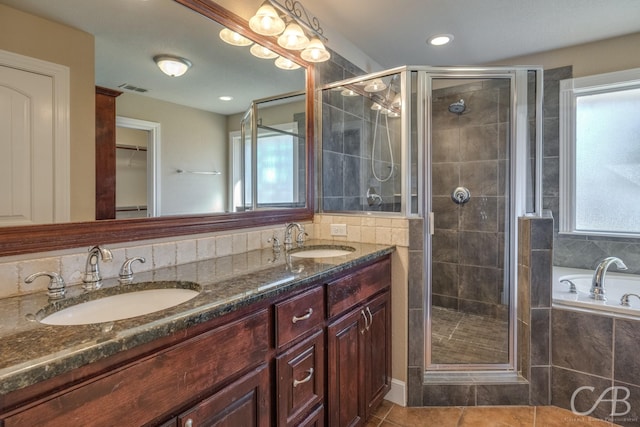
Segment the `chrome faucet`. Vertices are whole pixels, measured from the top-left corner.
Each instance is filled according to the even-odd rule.
[[[605,278],[607,271],[611,264],[615,264],[619,270],[627,270],[627,267],[622,260],[616,257],[607,257],[600,262],[596,268],[593,276],[591,289],[590,290],[590,297],[596,300],[602,301],[606,301],[604,285]]]
[[[304,229],[302,225],[298,223],[290,223],[286,225],[285,231],[284,244],[286,249],[290,248],[292,244],[292,232],[293,228],[298,228],[298,233],[296,236],[296,243],[301,246],[304,242],[304,238],[307,234]]]
[[[99,260],[109,262],[113,259],[113,255],[109,249],[98,246],[94,246],[89,249],[83,281],[84,282],[83,287],[86,290],[92,290],[100,288],[102,284],[102,278],[100,274],[99,264]]]
[[[640,295],[632,293],[626,293],[628,294],[624,294],[621,298],[620,304],[623,306],[628,307],[630,306],[629,299],[632,296],[637,298],[640,299]]]

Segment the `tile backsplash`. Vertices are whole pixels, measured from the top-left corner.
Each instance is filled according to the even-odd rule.
[[[277,227],[242,229],[231,232],[192,236],[188,238],[176,240],[166,239],[106,245],[113,253],[113,262],[100,262],[100,268],[103,278],[116,278],[123,262],[128,258],[141,256],[145,258],[146,262],[134,264],[134,272],[141,272],[259,249],[271,247],[271,239],[275,234],[282,242],[284,235],[284,225]],[[39,278],[30,284],[24,283],[24,278],[33,273],[43,271],[59,272],[69,286],[82,283],[82,275],[85,269],[88,247],[69,250],[0,258],[0,299],[23,294],[46,291],[49,281],[45,278]],[[303,223],[309,238],[408,246],[408,220],[400,218],[376,218],[368,216],[346,216],[316,215],[313,222]],[[348,236],[331,236],[330,227],[332,223],[346,224]],[[96,243],[100,240],[97,236]]]

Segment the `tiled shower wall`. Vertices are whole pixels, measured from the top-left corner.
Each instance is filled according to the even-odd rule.
[[[322,105],[322,201],[324,211],[400,211],[400,198],[393,195],[400,193],[400,118],[392,118],[371,109],[372,101],[361,96],[343,96],[340,91],[323,90]],[[369,206],[366,196],[368,188],[373,188],[383,199],[383,204],[379,206]],[[372,171],[372,155],[376,174],[381,180],[374,178]],[[393,167],[391,162],[392,158],[390,150],[393,150]]]
[[[434,305],[508,321],[508,307],[502,303],[504,276],[504,220],[506,200],[505,177],[507,169],[510,92],[508,80],[485,80],[433,91],[432,106],[432,196],[435,225],[432,253],[432,296]],[[471,197],[467,203],[459,205],[452,201],[451,193],[458,185],[470,189]],[[463,97],[468,109],[462,114],[448,112],[448,106]]]

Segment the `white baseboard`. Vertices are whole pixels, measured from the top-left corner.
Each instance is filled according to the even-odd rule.
[[[406,405],[406,386],[405,382],[398,380],[392,378],[391,383],[391,387],[389,391],[385,397],[385,399],[395,404],[405,407]]]

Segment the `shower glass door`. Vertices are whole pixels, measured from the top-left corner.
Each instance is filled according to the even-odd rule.
[[[427,324],[427,369],[503,369],[511,364],[513,338],[510,328],[512,301],[509,282],[510,212],[510,146],[514,99],[513,77],[509,75],[463,75],[458,76],[430,74],[426,79],[426,87],[429,91],[426,130],[430,140],[427,150],[427,209],[433,213],[433,228],[430,240],[430,284],[427,305],[430,315]]]

